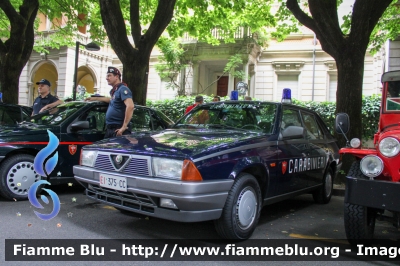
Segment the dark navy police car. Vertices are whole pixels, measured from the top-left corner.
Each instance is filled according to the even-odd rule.
[[[73,174],[73,166],[79,162],[80,151],[83,146],[103,139],[105,132],[105,116],[108,105],[100,102],[69,102],[34,116],[16,126],[0,127],[0,196],[10,200],[14,199],[18,200],[27,199],[30,186],[42,177],[35,172],[33,164],[36,154],[49,144],[48,130],[55,134],[59,140],[58,153],[58,164],[49,176],[49,183],[58,184],[74,181]],[[147,107],[135,105],[132,121],[132,130],[136,132],[165,129],[174,123],[162,113]]]
[[[88,197],[95,200],[115,207],[123,212],[131,212],[181,222],[193,222],[214,220],[216,229],[221,237],[231,239],[248,239],[257,225],[262,207],[303,193],[312,193],[314,200],[318,203],[329,203],[332,194],[333,180],[340,168],[339,150],[335,140],[319,116],[314,112],[291,104],[270,102],[246,101],[226,101],[199,105],[177,122],[172,128],[157,133],[145,132],[102,141],[83,147],[79,166],[74,166],[75,179],[85,186]]]

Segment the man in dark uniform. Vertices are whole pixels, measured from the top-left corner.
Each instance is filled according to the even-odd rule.
[[[105,138],[131,134],[131,131],[129,127],[129,124],[133,115],[134,105],[132,98],[132,93],[125,83],[122,83],[122,77],[121,73],[117,68],[113,67],[108,67],[107,76],[107,80],[108,84],[112,86],[110,93],[111,98],[107,97],[90,97],[85,100],[90,101],[102,101],[110,104],[109,105],[106,115],[106,125],[107,129],[106,131]]]
[[[62,103],[64,103],[56,97],[50,94],[50,88],[51,84],[48,80],[44,79],[39,80],[41,81],[35,83],[38,85],[38,91],[39,95],[35,100],[33,106],[33,110],[32,115],[35,115],[48,109],[50,109]]]

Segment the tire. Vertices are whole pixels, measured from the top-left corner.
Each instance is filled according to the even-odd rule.
[[[376,219],[376,211],[370,208],[364,206],[346,203],[344,205],[344,224],[345,228],[346,236],[350,244],[354,245],[361,244],[369,244],[374,236],[375,223]]]
[[[370,243],[374,235],[375,224],[377,211],[373,208],[369,208],[365,206],[348,203],[344,203],[344,225],[347,238],[350,244],[354,245],[361,244],[366,244]],[[348,175],[356,178],[365,179],[369,179],[360,171],[360,161],[355,161],[350,168]]]
[[[41,180],[41,176],[35,172],[34,167],[34,156],[26,154],[19,154],[6,159],[2,163],[0,167],[0,195],[6,199],[11,200],[28,200],[28,191],[32,184],[37,181]]]
[[[333,174],[332,170],[328,167],[323,178],[323,183],[321,187],[315,191],[314,191],[312,195],[315,202],[319,204],[325,204],[329,203],[332,196],[333,190]]]
[[[236,179],[229,193],[220,218],[214,221],[214,224],[217,232],[223,239],[243,240],[248,239],[252,234],[258,223],[262,206],[261,191],[258,183],[256,179],[252,174],[242,173]]]

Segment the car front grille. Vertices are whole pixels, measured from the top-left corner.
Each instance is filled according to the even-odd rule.
[[[123,174],[143,176],[151,176],[150,169],[150,157],[143,156],[123,155],[125,156],[129,156],[130,158],[128,162],[124,167],[120,169],[116,169],[113,165],[111,154],[105,153],[98,153],[94,168],[97,170],[114,172],[116,171]]]
[[[95,185],[89,185],[87,191],[87,196],[95,200],[99,200],[103,202],[111,203],[112,205],[116,205],[130,209],[136,210],[141,212],[146,213],[152,214],[157,206],[156,202],[159,198],[153,198],[149,196],[137,193],[122,192],[102,187]]]

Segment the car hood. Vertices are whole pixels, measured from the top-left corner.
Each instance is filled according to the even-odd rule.
[[[31,123],[29,124],[22,124],[11,126],[1,126],[0,129],[0,139],[11,137],[13,137],[23,135],[23,136],[28,135],[40,135],[44,134],[47,138],[47,130],[49,130],[53,132],[55,132],[59,131],[59,126],[55,126],[41,125]]]
[[[138,133],[126,136],[104,140],[84,147],[86,148],[111,152],[109,151],[133,153],[143,155],[149,155],[166,156],[176,158],[194,158],[204,156],[208,154],[213,153],[246,144],[255,139],[267,136],[263,133],[244,130],[199,130],[177,129],[170,129],[159,132],[154,132]]]

